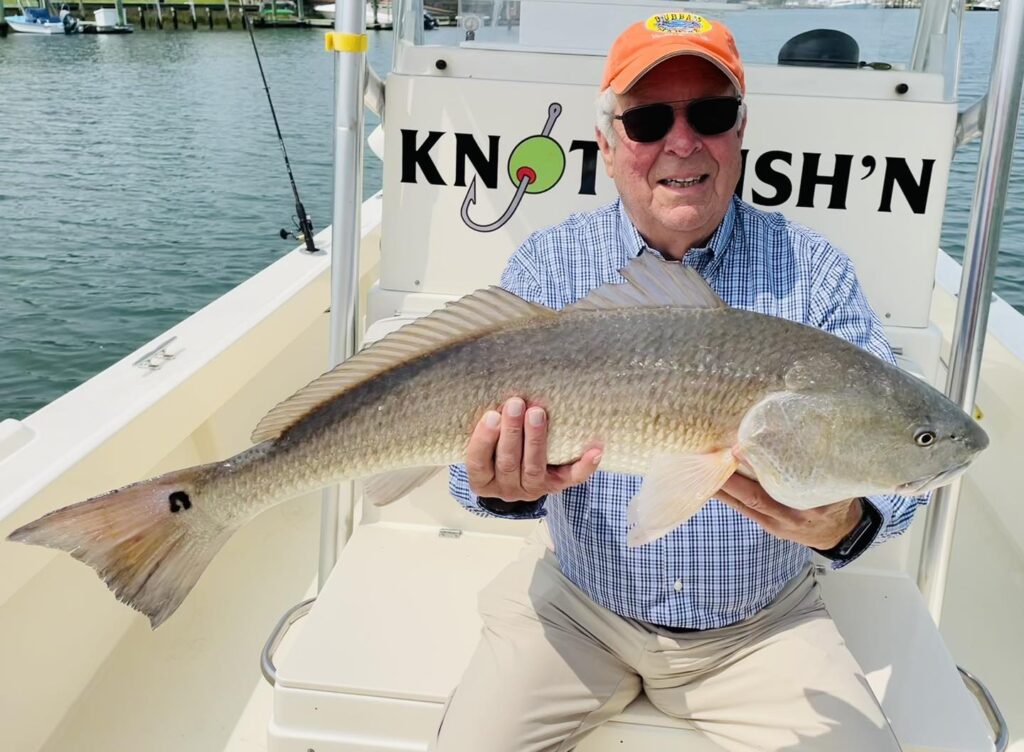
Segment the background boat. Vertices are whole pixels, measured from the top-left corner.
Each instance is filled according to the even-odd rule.
[[[66,10],[61,11],[59,16],[52,15],[47,7],[26,7],[23,15],[17,15],[7,16],[5,20],[12,29],[17,32],[49,35],[60,34],[70,34],[78,31],[78,20]]]
[[[366,25],[367,29],[392,29],[394,22],[390,3],[378,3],[375,8],[373,3],[366,3]],[[335,19],[335,3],[314,5],[314,11],[327,18]],[[436,29],[439,25],[437,18],[429,12],[423,12],[424,30]]]

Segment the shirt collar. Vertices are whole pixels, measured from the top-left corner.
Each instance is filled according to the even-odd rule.
[[[736,221],[736,204],[737,198],[733,196],[722,221],[710,238],[706,245],[690,249],[689,253],[708,252],[711,261],[724,255],[730,246]],[[619,220],[619,234],[621,245],[627,257],[624,262],[631,258],[638,256],[646,250],[650,250],[661,258],[665,258],[660,252],[648,246],[627,214],[620,198],[616,200]]]

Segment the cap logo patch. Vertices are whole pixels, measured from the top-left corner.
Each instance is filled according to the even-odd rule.
[[[708,32],[712,27],[709,21],[705,18],[695,14],[683,12],[671,12],[651,16],[646,20],[645,25],[648,30],[659,33],[684,34],[702,34]]]

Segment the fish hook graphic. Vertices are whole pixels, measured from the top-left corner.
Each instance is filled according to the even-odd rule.
[[[495,221],[486,225],[482,225],[472,220],[469,214],[470,206],[476,204],[476,176],[472,179],[461,207],[461,218],[468,227],[479,232],[489,232],[500,229],[514,214],[533,179],[528,172],[522,176],[516,191],[509,205],[503,214]],[[550,103],[548,110],[548,117],[540,135],[548,138],[562,110],[560,103]]]

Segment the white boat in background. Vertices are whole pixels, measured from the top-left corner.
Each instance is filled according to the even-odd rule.
[[[367,3],[365,12],[367,30],[380,27],[391,28],[394,22],[390,3],[379,3],[375,12],[372,3]],[[313,10],[325,17],[333,20],[335,16],[335,3],[315,5]],[[439,24],[438,19],[429,13],[423,12],[423,29],[428,30],[438,28]]]
[[[389,25],[393,23],[390,4],[379,3],[375,13],[372,2],[366,4],[366,17],[367,23],[373,23],[375,18],[377,23]],[[313,7],[314,11],[327,18],[334,19],[335,15],[335,3],[316,5]]]
[[[50,13],[48,8],[43,7],[37,8],[29,7],[24,9],[24,15],[7,16],[5,20],[15,32],[52,35],[57,34],[70,34],[78,31],[78,20],[66,10],[62,10],[59,16],[55,16]]]
[[[907,752],[1024,750],[1024,684],[1019,626],[1024,622],[1024,513],[1016,470],[1024,448],[1024,317],[989,291],[1005,176],[1020,99],[1024,4],[1003,8],[993,87],[985,101],[958,113],[956,80],[963,1],[925,0],[913,49],[890,71],[748,64],[746,167],[739,194],[820,230],[850,254],[903,367],[939,386],[968,383],[958,401],[974,409],[992,442],[958,486],[921,512],[909,532],[821,579],[826,602]],[[398,29],[393,69],[383,83],[371,76],[367,96],[384,121],[369,141],[383,161],[383,192],[358,204],[360,164],[335,158],[335,226],[316,235],[317,253],[295,250],[103,372],[26,418],[0,421],[0,537],[55,508],[171,469],[219,460],[249,446],[252,428],[267,411],[350,351],[473,289],[495,283],[510,252],[532,231],[608,201],[614,194],[593,142],[593,101],[608,44],[625,23],[680,4],[523,0],[516,28],[481,28],[448,46],[427,44],[419,23]],[[451,499],[442,477],[384,509],[363,504],[357,484],[272,507],[229,540],[182,607],[159,630],[114,599],[92,571],[61,552],[0,542],[0,744],[18,752],[117,750],[233,752],[404,752],[424,750],[480,632],[475,593],[518,552],[532,524],[471,516]],[[641,698],[577,747],[581,752],[711,750],[686,721],[666,717]],[[986,124],[965,269],[938,246],[953,152],[978,134]],[[542,140],[551,157],[530,167],[552,185],[507,211],[519,188],[508,165]],[[360,155],[361,107],[340,97],[337,154]],[[339,90],[361,91],[364,59],[351,53],[339,65]],[[423,2],[396,5],[396,16],[419,17]]]

